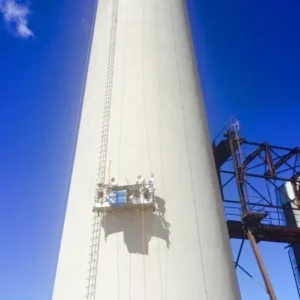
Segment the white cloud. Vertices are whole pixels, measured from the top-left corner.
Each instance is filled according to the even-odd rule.
[[[0,11],[6,24],[11,25],[13,25],[15,29],[15,33],[20,37],[24,38],[28,38],[34,36],[33,32],[29,29],[28,24],[28,16],[30,13],[30,11],[26,5],[17,3],[15,0],[0,0]]]

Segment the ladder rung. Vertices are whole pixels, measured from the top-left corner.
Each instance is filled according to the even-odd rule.
[[[101,140],[101,144],[99,148],[99,167],[98,174],[99,182],[105,182],[108,141],[110,119],[110,115],[112,95],[113,84],[114,74],[114,68],[116,44],[117,29],[118,21],[118,7],[119,1],[115,0],[113,2],[113,11],[111,27],[110,38],[110,43],[109,47],[107,71],[106,78],[106,87],[103,111],[102,119]],[[96,283],[96,279],[98,268],[97,264],[99,257],[99,246],[101,234],[101,218],[95,214],[93,227],[92,232],[92,242],[90,248],[91,249],[89,266],[90,265],[88,281],[87,294],[86,299],[94,300],[95,294]]]

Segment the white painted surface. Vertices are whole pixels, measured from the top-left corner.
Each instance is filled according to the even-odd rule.
[[[156,179],[156,194],[159,198],[159,213],[125,212],[106,217],[102,230],[96,299],[113,300],[159,300],[197,300],[201,299],[218,300],[236,300],[240,297],[218,185],[195,64],[184,0],[120,0],[114,82],[107,161],[111,160],[111,175],[116,177],[120,184],[126,184],[125,175],[132,184],[138,174],[149,177],[153,171]],[[112,1],[102,0],[99,5],[83,110],[77,148],[53,296],[54,300],[75,300],[84,299],[88,266],[92,212],[95,190],[103,102],[105,89],[108,40],[111,17]],[[104,231],[109,234],[105,240]]]
[[[279,197],[283,205],[290,203],[290,205],[293,210],[292,212],[294,216],[297,228],[298,227],[300,227],[300,211],[297,206],[295,202],[294,203],[295,198],[295,194],[291,182],[287,182],[280,187],[279,192],[277,192],[277,197]],[[300,179],[299,177],[298,180]]]

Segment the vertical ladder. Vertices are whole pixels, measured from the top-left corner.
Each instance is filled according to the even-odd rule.
[[[106,87],[104,98],[103,118],[102,123],[101,142],[99,154],[99,165],[97,183],[105,184],[105,179],[107,155],[109,128],[112,94],[114,70],[115,54],[116,47],[117,25],[118,12],[119,4],[119,0],[113,0],[112,11],[112,22],[110,31],[110,35],[107,70]],[[97,277],[99,254],[101,218],[96,211],[93,217],[92,233],[90,251],[90,256],[87,283],[86,300],[95,300],[96,294]]]
[[[240,128],[239,121],[234,117],[230,117],[230,121],[229,126],[230,131],[234,132],[234,137],[236,144],[236,149],[235,154],[238,164],[238,166],[242,168],[243,164],[244,157],[241,146],[240,141]],[[242,172],[245,170],[241,170]]]
[[[236,117],[232,116],[229,120],[229,127],[230,137],[233,141],[234,143],[233,147],[234,151],[235,152],[231,154],[234,155],[237,163],[237,167],[239,168],[237,179],[243,192],[245,199],[245,209],[248,210],[247,204],[249,200],[249,198],[247,188],[245,184],[244,185],[246,178],[246,168],[244,164],[245,157],[241,143],[241,133],[240,124]]]

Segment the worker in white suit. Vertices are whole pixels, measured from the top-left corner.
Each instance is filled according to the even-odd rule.
[[[113,187],[118,186],[118,184],[115,178],[113,176],[111,179],[111,186]]]
[[[154,201],[154,188],[155,180],[154,173],[152,173],[151,176],[148,181],[149,187],[149,193],[150,191],[149,199],[150,201]]]
[[[116,179],[113,177],[112,176],[110,183],[110,189],[112,192],[117,190],[118,183]]]
[[[138,174],[136,183],[139,185],[144,185],[145,183],[145,177],[144,177],[140,175],[139,176]]]
[[[139,195],[140,203],[142,203],[144,202],[144,193],[145,181],[145,177],[144,177],[140,175],[138,175],[137,178],[136,184],[139,185],[139,189],[140,197]]]
[[[155,179],[154,174],[155,173],[152,173],[150,178],[148,182],[150,186],[150,187],[154,188]]]

